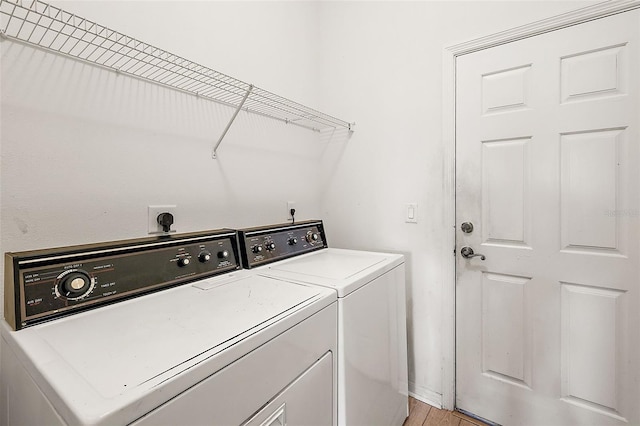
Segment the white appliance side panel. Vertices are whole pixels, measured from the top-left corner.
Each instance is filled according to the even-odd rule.
[[[395,322],[395,333],[393,333],[393,328],[391,328],[392,338],[392,347],[397,348],[398,358],[397,366],[398,388],[401,393],[407,397],[406,413],[399,412],[401,419],[399,425],[403,423],[405,418],[409,416],[408,397],[408,349],[407,326],[407,309],[406,286],[406,279],[405,264],[400,265],[388,273],[393,274],[392,279],[395,283],[388,290],[391,303],[395,302],[396,312],[391,314],[390,318],[397,318],[397,322]]]
[[[0,372],[0,424],[7,425],[46,425],[53,426],[65,424],[47,399],[21,364],[10,346],[3,342]]]
[[[332,395],[334,394],[333,387],[333,353],[327,353],[284,390],[265,407],[242,426],[279,426],[283,425],[326,426],[334,424],[332,412],[334,407]]]
[[[338,298],[339,310],[339,400],[339,425],[402,425],[408,414],[408,392],[406,330],[406,303],[404,299],[404,266],[403,264],[343,298]]]
[[[176,425],[238,425],[249,419],[255,413],[292,382],[327,352],[336,353],[337,343],[337,304],[333,304],[216,373],[135,422],[135,425],[171,426]],[[333,402],[336,391],[334,383],[330,397]]]

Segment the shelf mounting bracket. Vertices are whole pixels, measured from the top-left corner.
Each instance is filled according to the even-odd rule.
[[[240,111],[245,103],[248,97],[252,91],[255,85],[250,84],[247,90],[242,99],[231,118],[214,147],[212,153],[212,158],[217,160],[217,150],[237,116]]]

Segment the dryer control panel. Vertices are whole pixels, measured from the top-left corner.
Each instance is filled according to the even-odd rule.
[[[27,252],[5,254],[5,319],[15,330],[48,320],[192,281],[240,269],[239,252],[236,232],[232,230],[212,231],[123,241]]]
[[[248,269],[328,247],[322,221],[307,221],[294,224],[279,224],[239,230],[240,248],[244,267]]]

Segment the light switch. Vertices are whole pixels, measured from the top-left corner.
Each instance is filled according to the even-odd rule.
[[[406,213],[405,222],[410,223],[417,223],[418,210],[418,206],[417,203],[409,203],[407,204],[406,205]]]

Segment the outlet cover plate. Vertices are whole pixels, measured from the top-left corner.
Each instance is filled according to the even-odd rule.
[[[292,221],[293,219],[291,215],[290,214],[291,209],[295,209],[297,210],[295,201],[287,201],[287,221]],[[296,211],[296,215],[297,217],[297,213]]]

